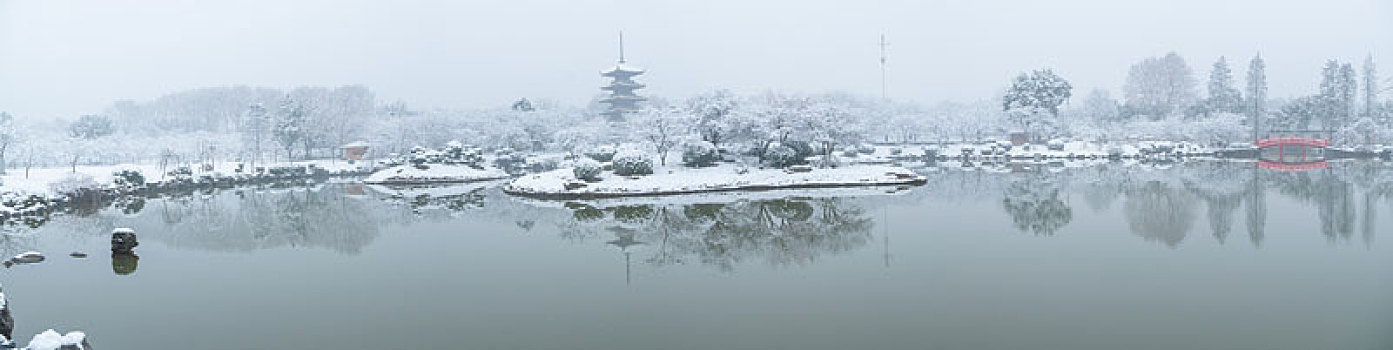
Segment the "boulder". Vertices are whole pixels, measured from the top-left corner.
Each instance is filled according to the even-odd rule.
[[[118,228],[113,230],[111,240],[111,249],[113,253],[120,254],[128,254],[132,253],[134,248],[139,245],[134,230],[127,228]]]

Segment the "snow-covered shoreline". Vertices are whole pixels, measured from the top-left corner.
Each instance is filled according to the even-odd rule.
[[[781,169],[750,169],[738,172],[734,166],[727,165],[697,169],[665,168],[652,175],[632,177],[619,176],[608,173],[599,181],[587,182],[576,179],[570,168],[529,175],[516,179],[503,188],[504,193],[527,197],[546,199],[588,199],[639,196],[657,196],[736,191],[761,191],[786,189],[872,186],[923,185],[928,179],[902,167],[878,165],[859,165],[836,168],[816,169],[806,172],[792,172]]]
[[[424,164],[424,169],[409,164],[392,167],[375,172],[363,180],[364,183],[373,184],[398,185],[415,185],[457,183],[496,180],[511,177],[501,169],[486,166],[478,168],[462,165],[440,164]]]

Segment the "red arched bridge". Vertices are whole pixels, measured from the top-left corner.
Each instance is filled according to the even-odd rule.
[[[1287,146],[1294,146],[1314,148],[1327,148],[1329,145],[1329,141],[1325,139],[1306,137],[1270,137],[1272,138],[1261,139],[1256,141],[1257,148],[1265,148]]]
[[[1266,138],[1256,140],[1254,144],[1258,149],[1258,167],[1263,168],[1282,171],[1301,171],[1326,168],[1326,150],[1330,145],[1329,139],[1324,136],[1329,134],[1325,132],[1297,131],[1288,131],[1286,132],[1275,132]]]

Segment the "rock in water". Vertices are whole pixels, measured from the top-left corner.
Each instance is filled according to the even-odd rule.
[[[134,248],[139,245],[134,230],[129,228],[118,228],[113,230],[111,240],[111,249],[113,253],[120,254],[128,254],[132,253]]]
[[[15,256],[4,262],[4,266],[8,267],[13,265],[37,263],[44,261],[45,258],[43,254],[35,251],[29,251]]]

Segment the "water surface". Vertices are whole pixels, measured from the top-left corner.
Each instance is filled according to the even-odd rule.
[[[7,255],[34,248],[49,254],[49,261],[0,270],[21,339],[49,328],[86,331],[96,347],[116,349],[290,349],[294,348],[493,349],[849,349],[957,348],[986,349],[1393,349],[1393,230],[1393,168],[1376,163],[1335,163],[1328,169],[1293,173],[1258,169],[1250,163],[1194,162],[1161,166],[1116,164],[1084,168],[1017,166],[994,171],[925,167],[931,184],[906,190],[766,192],[747,196],[684,197],[586,203],[542,202],[511,198],[487,183],[434,189],[395,190],[340,184],[290,189],[250,189],[168,199],[54,218],[39,229],[10,228],[0,247]],[[134,227],[139,235],[138,257],[108,255],[108,234],[113,227]],[[85,260],[66,257],[71,250],[91,253]]]

